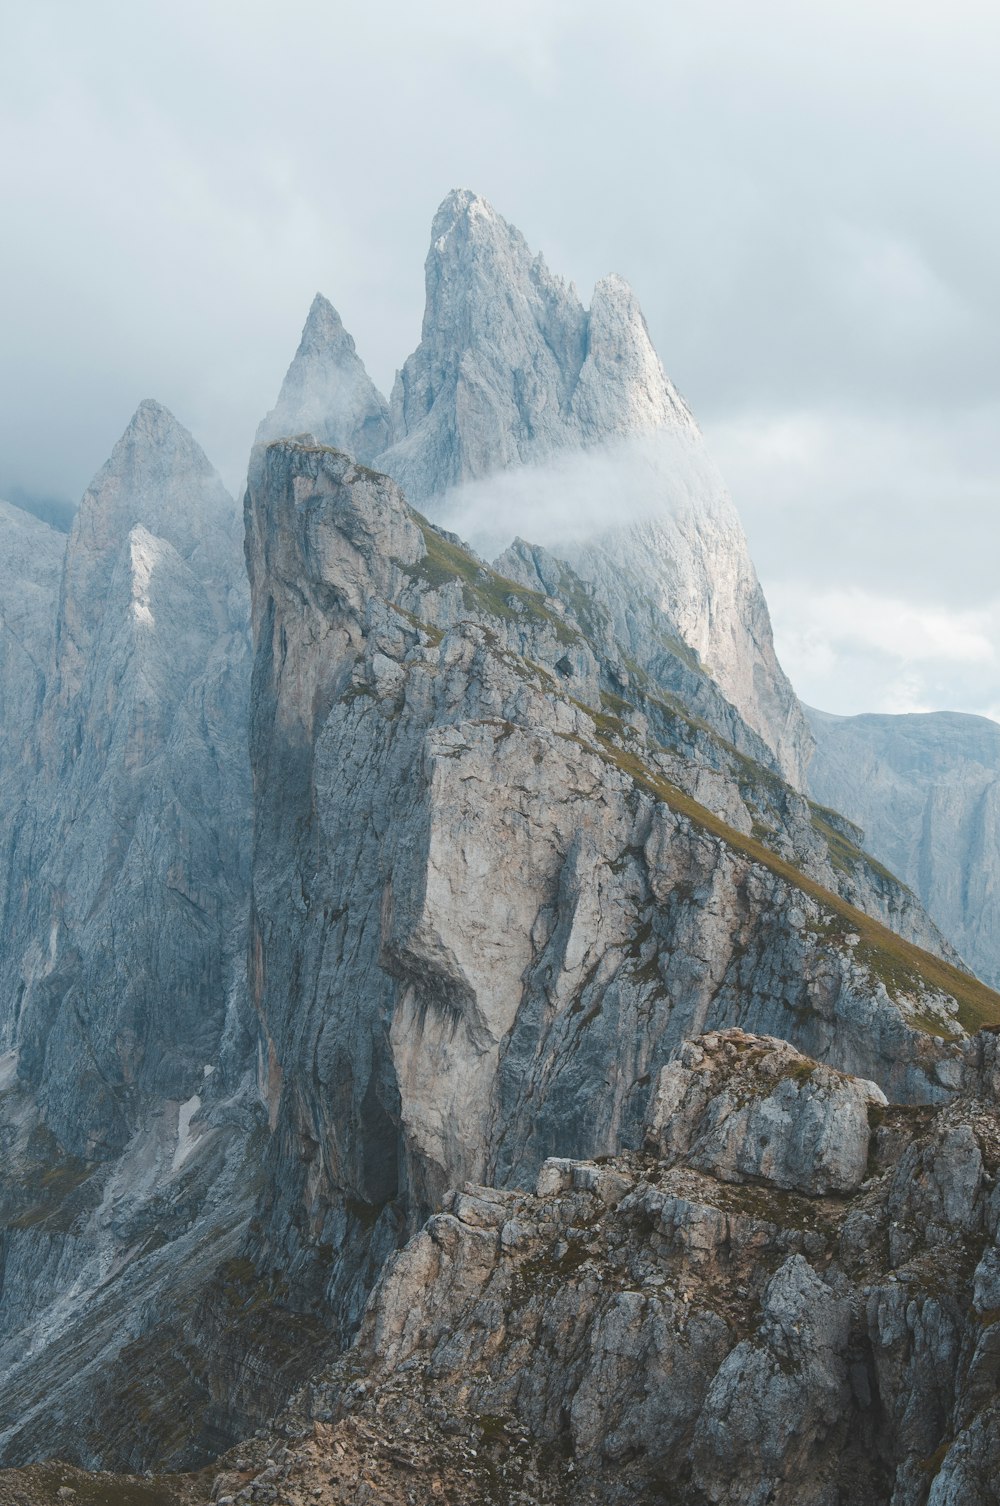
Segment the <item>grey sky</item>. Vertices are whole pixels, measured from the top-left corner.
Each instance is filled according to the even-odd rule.
[[[313,292],[321,288],[335,303],[382,387],[419,337],[424,253],[432,210],[452,185],[486,194],[586,297],[597,276],[615,269],[635,285],[665,365],[702,420],[742,513],[775,620],[779,651],[804,699],[837,711],[948,706],[996,713],[1000,706],[1000,593],[995,584],[1000,486],[1000,369],[998,13],[994,3],[866,0],[541,3],[258,4],[254,1],[36,3],[7,19],[0,63],[0,193],[6,230],[0,241],[0,488],[77,497],[143,396],[158,396],[188,424],[235,487],[258,418],[273,401]]]

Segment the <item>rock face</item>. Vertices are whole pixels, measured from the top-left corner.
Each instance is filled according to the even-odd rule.
[[[886,1097],[877,1086],[816,1065],[784,1042],[730,1031],[718,1039],[710,1035],[684,1044],[678,1058],[661,1068],[647,1117],[647,1141],[655,1145],[664,1161],[684,1159],[691,1167],[729,1183],[763,1179],[779,1188],[809,1195],[854,1192],[865,1178],[869,1145],[869,1109],[886,1106]]]
[[[913,889],[946,936],[984,979],[995,985],[1000,983],[1000,756],[1000,727],[986,718],[950,713],[840,717],[809,711],[817,744],[808,779],[816,798],[841,810],[865,828],[865,845]]]
[[[143,1370],[134,1346],[229,1256],[254,1196],[244,1157],[253,1119],[239,1085],[249,1047],[242,1010],[251,811],[246,726],[249,679],[248,608],[236,508],[195,441],[164,408],[144,402],[82,502],[64,554],[56,604],[46,538],[37,539],[38,611],[51,610],[47,631],[37,631],[32,680],[22,682],[32,727],[26,732],[19,805],[8,808],[5,923],[0,955],[0,1024],[6,1049],[0,1106],[5,1163],[0,1192],[0,1449],[21,1453],[62,1444],[84,1458],[115,1457],[124,1416],[114,1396],[114,1367],[132,1346],[134,1379]]]
[[[352,1351],[298,1397],[279,1434],[222,1461],[219,1486],[241,1506],[277,1494],[293,1506],[304,1506],[319,1483],[337,1506],[432,1497],[467,1502],[682,1502],[703,1506],[823,1506],[846,1499],[864,1506],[923,1506],[927,1502],[993,1502],[1000,1421],[995,1392],[998,1204],[994,1184],[1000,1161],[997,1037],[982,1037],[970,1057],[966,1090],[950,1106],[916,1112],[883,1106],[869,1086],[824,1070],[778,1042],[731,1030],[708,1034],[684,1048],[675,1111],[656,1093],[649,1137],[669,1150],[594,1161],[546,1161],[533,1194],[470,1184],[455,1193],[385,1270]],[[794,1176],[810,1102],[827,1147],[804,1176]],[[799,1113],[770,1113],[791,1073],[804,1097]],[[754,1108],[764,1111],[774,1156],[760,1160]]]
[[[392,443],[379,464],[398,479],[410,500],[419,505],[455,486],[512,466],[545,459],[555,451],[668,427],[695,428],[689,411],[664,374],[633,292],[621,277],[606,277],[595,289],[590,312],[584,309],[574,289],[549,272],[541,256],[533,256],[523,237],[482,198],[465,190],[449,194],[434,217],[426,269],[426,302],[421,343],[403,365],[392,394]]]
[[[681,767],[634,726],[601,710],[601,667],[584,630],[553,602],[504,580],[410,511],[394,483],[319,445],[285,440],[256,451],[246,505],[256,653],[251,731],[257,810],[251,950],[253,999],[261,1024],[260,1078],[274,1131],[268,1161],[276,1194],[266,1258],[295,1266],[320,1245],[348,1250],[364,1222],[385,1242],[463,1179],[524,1185],[548,1154],[594,1156],[641,1143],[650,1083],[688,1035],[732,1023],[773,1034],[908,1101],[941,1101],[961,1078],[961,1017],[972,1024],[979,984],[897,940],[837,897],[833,859],[824,847],[828,890],[749,834],[753,821],[737,783],[722,776],[710,787],[737,830],[671,781]],[[327,1270],[328,1294],[347,1313],[359,1296],[353,1255]],[[804,1119],[816,1090],[802,1090]]]
[[[259,439],[309,432],[397,478],[410,500],[481,546],[506,546],[527,514],[535,541],[570,563],[609,612],[625,654],[661,683],[676,673],[676,655],[705,671],[748,728],[767,745],[782,772],[801,788],[812,742],[808,727],[774,653],[769,619],[739,520],[689,411],[662,369],[633,291],[619,276],[598,282],[589,309],[484,199],[465,190],[449,194],[435,217],[426,268],[426,302],[421,343],[404,364],[393,391],[387,445],[377,454],[370,443],[383,414],[380,401],[332,309],[315,303],[277,407],[263,423]],[[501,478],[521,468],[517,506]]]
[[[21,895],[14,877],[13,853],[25,820],[25,792],[36,771],[38,758],[38,725],[51,666],[57,602],[66,537],[16,507],[0,502],[0,741],[0,927],[6,936],[16,927]],[[5,1051],[10,1040],[0,1036]]]
[[[389,441],[389,416],[387,403],[374,387],[335,308],[317,293],[309,312],[298,349],[284,380],[275,408],[262,420],[257,433],[257,442],[266,442],[287,434],[309,431],[325,443],[347,451],[367,462],[383,451]]]

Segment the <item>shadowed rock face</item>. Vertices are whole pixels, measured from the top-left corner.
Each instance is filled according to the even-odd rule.
[[[387,442],[379,453],[371,447],[384,410],[335,313],[317,299],[276,408],[262,424],[260,439],[310,432],[398,479],[410,501],[463,534],[509,543],[519,524],[503,529],[506,494],[494,484],[505,472],[525,468],[524,488],[536,494],[534,538],[572,566],[609,613],[625,654],[661,683],[676,672],[676,653],[701,666],[792,782],[802,787],[811,740],[808,727],[774,654],[769,618],[739,520],[687,407],[662,369],[633,291],[616,275],[598,282],[589,309],[483,198],[464,190],[449,194],[434,219],[426,268],[426,304],[420,345],[404,363],[393,390]],[[574,508],[572,499],[598,492],[603,500],[598,511]]]
[[[6,1048],[0,1105],[5,1161],[0,1196],[0,1446],[9,1455],[59,1447],[85,1459],[136,1459],[164,1444],[132,1422],[132,1439],[116,1391],[115,1368],[131,1347],[133,1380],[142,1384],[137,1345],[164,1320],[174,1333],[177,1311],[236,1250],[254,1195],[245,1151],[253,1120],[238,1090],[249,1050],[242,1011],[251,813],[246,731],[249,673],[248,604],[236,507],[194,440],[164,408],[145,402],[84,497],[61,562],[57,592],[45,567],[48,632],[37,632],[33,712],[7,846],[5,923],[0,955],[0,1027]]]
[[[942,930],[983,978],[994,985],[1000,982],[1000,727],[985,718],[953,713],[837,717],[809,711],[817,744],[808,779],[817,798],[845,812],[864,828],[866,846],[912,887]]]
[[[14,871],[13,854],[26,820],[26,790],[36,771],[39,755],[38,726],[51,669],[59,586],[66,543],[66,537],[16,507],[0,502],[0,927],[6,937],[17,927],[22,895]],[[4,1051],[9,1047],[9,1037],[0,1033]]]
[[[40,718],[38,774],[31,796],[32,813],[12,860],[25,896],[3,954],[5,1033],[19,1056],[18,1075],[35,1086],[50,1128],[70,1153],[100,1157],[128,1142],[143,1094],[186,1099],[201,1086],[204,1066],[214,1064],[226,1009],[227,973],[246,884],[244,825],[249,818],[249,790],[243,743],[248,670],[245,599],[234,505],[192,437],[162,407],[143,403],[109,461],[83,498],[66,550],[50,677]]]

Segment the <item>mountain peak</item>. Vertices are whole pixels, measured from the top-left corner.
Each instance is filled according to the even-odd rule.
[[[444,251],[455,231],[464,230],[467,235],[479,238],[514,238],[528,250],[522,234],[506,221],[485,198],[468,189],[455,189],[450,192],[441,203],[432,221],[431,234],[432,253]]]
[[[299,350],[317,347],[328,343],[335,344],[342,344],[353,354],[356,349],[355,342],[345,328],[338,311],[322,293],[316,292],[309,309],[302,333]]]
[[[283,382],[274,408],[262,420],[255,439],[260,443],[310,431],[321,442],[342,450],[364,462],[373,459],[387,444],[389,436],[388,404],[372,383],[337,310],[325,296],[317,292],[311,304],[296,353]]]

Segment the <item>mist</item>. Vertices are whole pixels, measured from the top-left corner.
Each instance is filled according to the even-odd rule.
[[[542,463],[527,465],[454,487],[433,505],[434,521],[457,534],[487,560],[497,557],[517,537],[555,552],[597,539],[608,530],[651,519],[713,519],[726,526],[738,526],[722,478],[699,437],[678,427],[584,450],[559,453]]]

